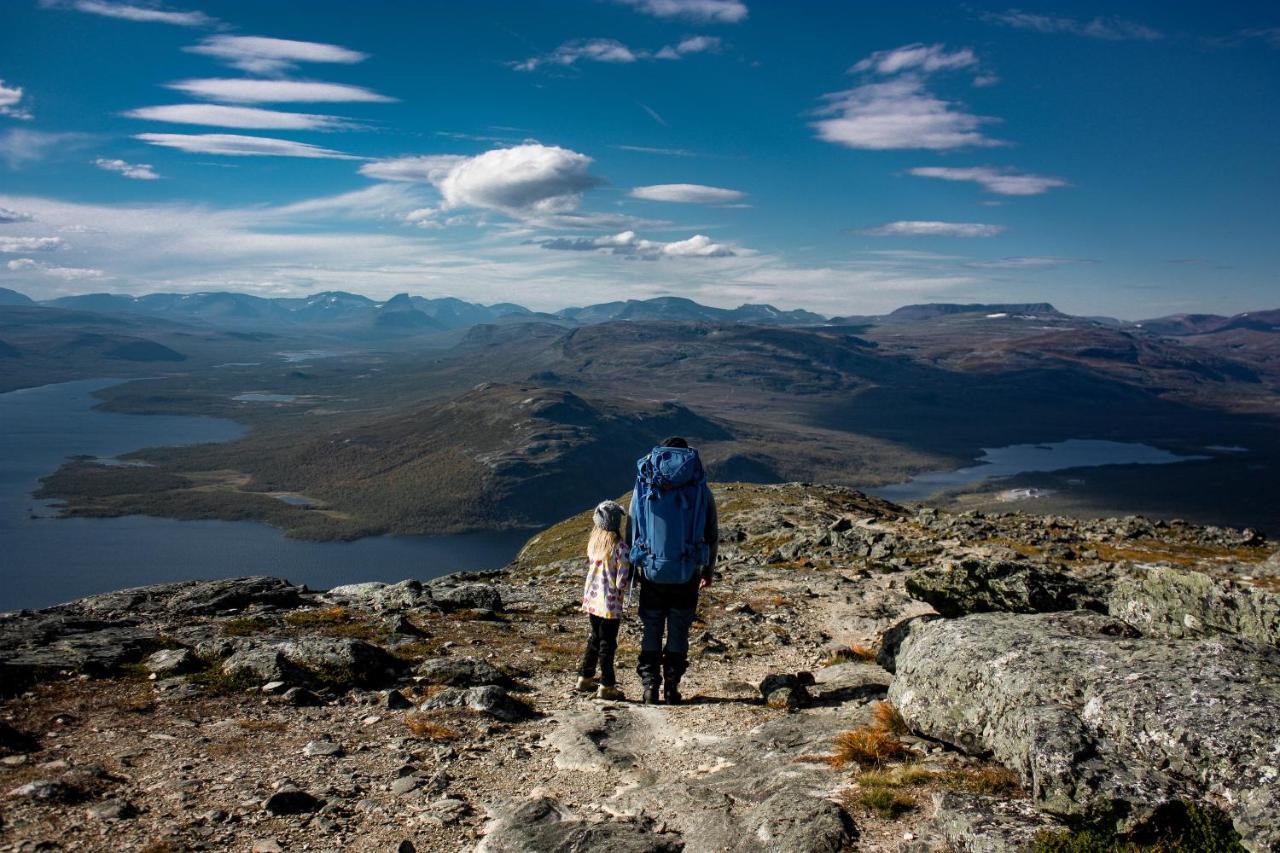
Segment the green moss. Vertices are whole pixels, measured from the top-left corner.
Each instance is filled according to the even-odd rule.
[[[224,659],[213,659],[205,669],[188,676],[188,681],[203,688],[205,692],[214,695],[227,695],[242,694],[250,689],[258,687],[260,683],[257,678],[247,671],[240,670],[230,674],[223,671]]]
[[[914,800],[907,796],[882,787],[873,787],[859,792],[857,803],[863,808],[873,812],[883,819],[891,820],[917,808]]]
[[[249,636],[263,633],[272,627],[271,621],[263,617],[255,616],[248,617],[238,617],[230,619],[222,624],[222,633],[227,636]]]

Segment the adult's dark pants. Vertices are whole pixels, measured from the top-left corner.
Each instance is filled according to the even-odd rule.
[[[615,659],[619,629],[621,620],[603,618],[592,614],[589,615],[591,631],[581,665],[580,675],[587,678],[594,678],[598,665],[600,673],[600,683],[605,686],[616,686]]]
[[[649,581],[641,582],[638,611],[643,627],[641,650],[637,670],[643,683],[648,687],[660,684],[665,674],[669,687],[675,687],[686,668],[690,630],[696,613],[699,585],[699,581],[696,577],[686,584],[661,584]]]

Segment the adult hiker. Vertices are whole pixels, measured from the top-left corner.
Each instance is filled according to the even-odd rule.
[[[639,460],[630,510],[631,558],[640,586],[638,613],[643,625],[643,640],[636,670],[642,682],[644,704],[659,704],[659,690],[666,705],[680,704],[679,682],[687,668],[689,632],[696,612],[699,590],[711,584],[718,551],[718,522],[716,506],[697,452],[683,437],[670,437]]]

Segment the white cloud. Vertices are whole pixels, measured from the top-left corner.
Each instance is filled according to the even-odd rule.
[[[40,0],[43,8],[68,8],[97,15],[130,21],[164,23],[181,26],[196,27],[211,26],[217,20],[200,11],[184,11],[168,10],[157,4],[151,3],[140,5],[102,0]]]
[[[1163,38],[1163,33],[1151,27],[1116,17],[1096,17],[1087,21],[1067,17],[1038,14],[1015,9],[1010,9],[1004,12],[983,14],[983,19],[991,23],[1044,33],[1064,33],[1110,41],[1131,40],[1151,41]]]
[[[813,123],[820,139],[853,148],[878,150],[901,149],[925,149],[942,150],[966,147],[991,147],[1005,144],[984,135],[981,128],[995,119],[971,114],[958,104],[940,99],[929,92],[920,78],[910,75],[886,81],[864,84],[851,89],[825,95],[826,105],[817,110],[817,115],[832,116]]]
[[[1004,226],[989,224],[934,221],[909,220],[890,222],[873,228],[861,230],[856,233],[871,236],[909,237],[924,236],[965,237],[993,237],[1005,231]]]
[[[1073,264],[1092,263],[1084,259],[1046,256],[1022,256],[970,262],[965,266],[986,269],[1045,269]]]
[[[178,149],[186,152],[230,156],[280,156],[306,158],[341,159],[361,159],[355,156],[309,144],[280,139],[229,134],[190,134],[144,133],[134,137],[154,145]]]
[[[206,38],[196,45],[183,48],[189,52],[214,57],[233,67],[252,74],[269,75],[279,74],[292,69],[301,62],[351,64],[358,63],[367,58],[367,54],[332,44],[254,36],[215,35]]]
[[[63,245],[62,239],[57,237],[8,237],[0,236],[0,253],[26,253],[36,251],[47,251],[59,248]]]
[[[585,191],[601,183],[589,173],[591,157],[563,148],[531,143],[507,148],[494,149],[474,157],[447,155],[396,158],[364,164],[360,170],[362,174],[383,180],[423,182],[435,185],[442,195],[445,209],[476,208],[498,211],[517,218],[529,218],[568,213],[576,210]]]
[[[92,162],[100,169],[117,172],[128,178],[140,180],[156,180],[160,177],[149,164],[132,164],[120,159],[97,158]]]
[[[674,18],[712,23],[736,23],[745,20],[748,15],[748,7],[740,0],[616,0],[618,2],[655,17],[667,19]]]
[[[687,55],[708,52],[718,52],[722,47],[722,41],[719,37],[709,36],[696,36],[686,38],[676,44],[665,46],[654,53],[654,58],[666,60],[675,60]]]
[[[632,189],[629,195],[635,198],[657,201],[706,204],[725,204],[739,201],[747,195],[741,191],[695,184],[664,184],[638,187]]]
[[[286,112],[250,107],[209,104],[176,104],[138,108],[121,114],[127,117],[146,120],[241,129],[304,130],[339,130],[354,127],[348,120],[336,116]]]
[[[0,116],[6,116],[19,119],[28,120],[32,118],[31,112],[21,104],[24,97],[24,89],[19,86],[6,85],[3,79],[0,79]]]
[[[544,249],[567,251],[589,251],[641,258],[645,260],[655,260],[661,258],[720,258],[733,257],[737,254],[731,247],[713,242],[710,238],[704,235],[695,235],[684,240],[668,242],[640,239],[633,230],[612,235],[592,238],[557,238],[535,242]]]
[[[29,213],[22,211],[9,209],[9,208],[0,207],[0,224],[8,224],[26,222],[31,221],[34,217]]]
[[[974,67],[979,63],[972,49],[966,48],[949,52],[943,44],[926,45],[921,42],[889,50],[877,51],[853,66],[850,72],[862,72],[873,71],[882,75],[890,75],[908,71],[917,71],[925,73]]]
[[[451,169],[467,159],[460,155],[426,155],[424,156],[410,156],[370,162],[360,166],[359,172],[368,177],[386,181],[430,183],[436,183],[444,178]]]
[[[1067,182],[1059,178],[1014,172],[1009,170],[986,167],[955,168],[950,167],[917,167],[909,170],[910,175],[934,178],[950,181],[968,181],[978,183],[989,191],[1000,195],[1017,196],[1037,195],[1046,192],[1050,189],[1067,186]]]
[[[12,272],[35,272],[69,281],[101,278],[106,274],[100,269],[53,266],[27,258],[20,258],[9,261],[5,267]]]
[[[41,161],[52,155],[68,153],[83,146],[91,137],[81,133],[44,132],[23,128],[12,128],[0,133],[0,157],[11,169],[18,169],[28,163]]]
[[[596,38],[571,41],[563,44],[550,53],[533,57],[513,65],[515,69],[523,71],[532,71],[544,65],[569,66],[581,60],[606,63],[623,64],[635,62],[639,58],[636,53],[624,44],[614,39]]]
[[[211,100],[235,103],[337,102],[368,102],[385,103],[397,100],[359,86],[321,82],[281,80],[263,80],[239,78],[207,78],[185,80],[167,84],[168,88],[181,91],[191,96]]]

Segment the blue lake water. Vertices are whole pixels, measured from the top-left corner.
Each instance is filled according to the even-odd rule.
[[[95,410],[93,393],[120,380],[86,380],[0,393],[0,610],[45,606],[96,592],[153,583],[259,574],[277,575],[318,588],[369,580],[429,579],[454,570],[496,568],[507,564],[530,534],[526,530],[444,536],[373,537],[350,542],[309,542],[288,539],[276,528],[251,522],[183,521],[135,516],[111,519],[50,518],[52,511],[31,496],[39,481],[73,455],[89,455],[110,458],[144,447],[225,441],[241,436],[245,427],[222,418],[123,414]]]
[[[1045,444],[1023,444],[994,448],[985,448],[976,465],[954,470],[927,472],[905,482],[867,490],[876,495],[892,501],[921,501],[941,491],[970,485],[996,478],[1024,473],[1045,472],[1110,465],[1146,464],[1153,465],[1202,460],[1211,457],[1191,455],[1179,455],[1147,444],[1101,440],[1070,439],[1065,441]]]

